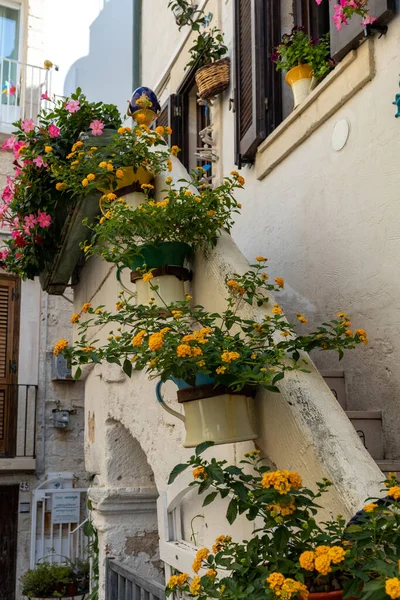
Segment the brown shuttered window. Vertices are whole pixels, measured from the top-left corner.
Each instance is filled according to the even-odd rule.
[[[234,63],[235,75],[235,162],[239,167],[243,163],[253,162],[258,145],[281,121],[280,80],[276,73],[273,65],[269,59],[275,45],[280,41],[280,3],[275,0],[235,0],[234,8],[235,14],[235,59]]]
[[[332,17],[334,13],[334,3],[330,2],[330,18],[331,52],[332,58],[339,62],[350,50],[357,48],[360,42],[369,31],[374,31],[374,25],[365,27],[361,26],[361,18],[356,15],[352,17],[347,26],[343,26],[341,30],[337,31],[336,27],[333,22]],[[394,15],[395,7],[395,0],[369,0],[368,5],[370,14],[378,18],[378,25],[386,25]]]
[[[303,26],[308,34],[313,38],[318,39],[330,31],[329,1],[323,0],[319,6],[315,0],[295,0],[294,5],[294,14],[295,24],[298,26]]]
[[[0,278],[0,456],[12,455],[15,444],[16,422],[16,389],[13,385],[17,383],[17,361],[19,337],[19,281],[14,278]]]

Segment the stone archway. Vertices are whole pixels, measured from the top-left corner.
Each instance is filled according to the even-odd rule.
[[[98,475],[99,485],[90,488],[89,494],[93,507],[93,519],[99,533],[100,563],[100,598],[104,597],[104,568],[106,557],[112,557],[133,569],[137,574],[148,579],[164,582],[163,567],[159,557],[159,541],[157,519],[157,500],[158,494],[154,479],[154,474],[138,441],[121,422],[108,418],[105,424],[105,443],[103,467]]]

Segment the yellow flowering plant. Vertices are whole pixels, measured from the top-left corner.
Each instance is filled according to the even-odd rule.
[[[78,336],[75,344],[62,349],[64,356],[72,360],[74,365],[105,361],[120,364],[129,376],[133,369],[139,370],[146,369],[151,377],[160,377],[164,381],[171,376],[181,379],[194,386],[198,375],[208,376],[217,384],[223,385],[235,390],[240,390],[247,386],[254,388],[261,386],[271,391],[278,392],[277,384],[288,370],[307,370],[307,361],[300,353],[317,347],[324,350],[336,350],[341,357],[344,351],[366,341],[365,330],[358,330],[349,336],[349,321],[347,317],[341,317],[323,325],[308,333],[297,333],[297,327],[303,327],[307,319],[302,315],[297,315],[298,325],[287,321],[280,306],[270,302],[270,292],[280,292],[285,282],[279,277],[271,284],[265,272],[265,258],[260,256],[248,272],[242,275],[234,275],[226,282],[227,288],[226,309],[221,313],[209,313],[202,305],[191,306],[190,297],[183,301],[160,308],[153,305],[136,305],[133,298],[121,293],[115,313],[98,308],[84,306],[81,312],[89,313],[90,318],[85,320],[81,315],[73,315],[74,322],[78,324]],[[259,320],[240,316],[237,309],[245,304],[266,307],[264,318]],[[90,328],[112,324],[112,329],[106,342],[100,345],[90,335]],[[143,274],[143,279],[149,282],[155,297],[158,293],[158,287],[152,284],[152,271]]]
[[[382,510],[376,519],[371,518],[371,511],[368,504],[348,525],[342,516],[323,523],[317,518],[322,498],[332,484],[327,479],[315,484],[315,492],[305,487],[299,474],[286,470],[270,470],[264,463],[258,450],[248,452],[238,466],[214,459],[205,460],[201,454],[214,443],[206,442],[196,448],[195,453],[187,462],[176,466],[170,476],[169,483],[173,482],[178,475],[188,468],[192,468],[193,480],[192,485],[198,489],[199,494],[206,494],[202,506],[210,504],[218,497],[229,499],[226,515],[227,522],[232,524],[239,514],[245,514],[249,521],[257,520],[257,528],[248,540],[237,542],[227,535],[220,535],[211,549],[201,548],[197,553],[192,566],[193,574],[176,575],[167,583],[166,596],[176,592],[183,592],[200,599],[221,598],[228,600],[250,597],[255,600],[267,598],[271,600],[286,599],[308,600],[309,594],[343,590],[343,599],[381,600],[399,597],[400,584],[398,578],[399,530],[399,506],[396,500],[398,481],[393,477],[386,481],[392,499],[376,499],[375,506],[382,505]]]
[[[221,229],[230,230],[234,221],[234,214],[239,212],[240,204],[234,199],[234,191],[243,187],[244,180],[238,173],[234,172],[215,188],[206,187],[201,183],[205,170],[199,167],[192,172],[189,180],[179,180],[179,188],[172,183],[172,178],[167,178],[167,187],[163,192],[163,200],[156,202],[153,198],[154,187],[150,184],[143,184],[144,201],[137,207],[133,207],[123,202],[115,202],[115,198],[105,199],[104,206],[105,214],[92,227],[91,246],[86,250],[87,255],[95,254],[110,262],[129,267],[134,257],[140,254],[143,245],[156,246],[163,242],[182,242],[196,250],[202,245],[215,245]]]

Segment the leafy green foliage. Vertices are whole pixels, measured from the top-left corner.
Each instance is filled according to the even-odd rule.
[[[340,316],[308,333],[297,332],[297,324],[287,322],[279,305],[271,306],[270,293],[282,290],[284,279],[278,278],[271,284],[264,270],[266,258],[261,260],[243,275],[235,274],[227,283],[226,309],[220,313],[210,313],[201,305],[191,306],[191,298],[160,308],[155,305],[138,305],[122,291],[114,312],[107,311],[101,306],[94,308],[89,305],[82,307],[89,317],[83,321],[83,315],[74,315],[79,322],[77,342],[71,347],[63,346],[64,354],[76,366],[104,361],[121,365],[129,376],[132,370],[145,370],[153,377],[160,377],[164,382],[171,376],[182,379],[194,387],[197,374],[207,375],[217,383],[241,391],[247,384],[255,389],[258,385],[274,392],[279,392],[278,385],[287,371],[298,370],[307,371],[308,363],[302,352],[314,349],[346,351],[367,340],[365,330],[350,331],[348,317],[340,312]],[[257,319],[239,315],[239,309],[246,305],[253,306],[261,303],[266,310]],[[111,327],[106,342],[101,346],[90,334],[92,328],[98,329],[104,326]],[[152,284],[151,271],[143,275],[148,279],[155,298],[158,294],[158,287]],[[297,318],[302,324],[308,321],[299,312]],[[115,234],[114,243],[118,248],[118,238]]]
[[[64,597],[67,593],[67,585],[77,583],[81,590],[86,591],[88,584],[89,568],[88,563],[81,561],[77,561],[74,563],[72,562],[66,565],[55,564],[51,564],[47,562],[39,563],[34,569],[27,572],[21,579],[21,591],[22,595],[32,598],[55,597]]]
[[[179,29],[185,26],[189,26],[191,30],[199,33],[189,51],[191,59],[186,66],[195,66],[199,68],[207,64],[217,61],[227,54],[228,49],[224,42],[223,34],[217,27],[207,29],[213,17],[212,13],[206,13],[194,6],[187,0],[169,0],[168,6],[172,11]]]
[[[290,34],[283,34],[282,41],[276,48],[272,58],[277,71],[282,70],[286,72],[290,71],[293,67],[304,64],[308,64],[312,68],[314,78],[319,81],[328,74],[334,65],[333,61],[330,58],[330,40],[329,33],[318,40],[314,40],[309,37],[302,27],[295,27]]]
[[[204,600],[211,598],[234,600],[248,598],[276,600],[282,598],[304,600],[309,592],[327,592],[343,589],[344,599],[381,600],[388,598],[388,582],[400,587],[398,572],[400,521],[399,503],[394,498],[400,496],[400,488],[394,474],[385,483],[391,497],[368,505],[347,525],[342,516],[322,523],[318,514],[324,495],[332,485],[327,479],[316,483],[314,491],[304,487],[299,474],[283,470],[272,471],[264,465],[258,450],[246,453],[239,465],[227,465],[227,461],[206,460],[197,451],[186,463],[193,469],[193,485],[201,495],[208,489],[203,506],[211,504],[216,498],[228,498],[226,518],[231,525],[241,513],[257,525],[249,539],[238,542],[223,534],[217,538],[211,552],[207,549],[200,549],[192,567],[197,574],[201,567],[208,572],[189,584],[188,575],[171,577],[166,589],[167,596],[177,592]],[[317,556],[327,556],[328,569],[317,562]]]

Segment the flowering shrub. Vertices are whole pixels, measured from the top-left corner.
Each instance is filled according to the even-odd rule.
[[[248,452],[239,466],[227,465],[226,461],[204,460],[200,454],[213,443],[207,442],[197,447],[195,453],[188,462],[174,467],[168,483],[173,483],[178,474],[191,466],[194,480],[191,485],[198,488],[199,495],[207,492],[202,506],[210,505],[217,497],[230,498],[226,515],[227,520],[231,525],[239,514],[245,514],[249,521],[257,520],[257,527],[248,541],[236,542],[229,536],[220,534],[211,550],[203,548],[198,551],[192,566],[194,576],[185,573],[173,575],[167,584],[166,595],[183,592],[200,599],[215,598],[230,600],[241,598],[295,599],[307,600],[310,592],[326,592],[343,589],[345,597],[379,600],[390,598],[399,598],[400,584],[398,577],[398,554],[400,527],[399,506],[394,497],[397,492],[392,491],[392,496],[381,509],[365,507],[358,525],[347,526],[342,516],[323,523],[316,518],[322,497],[332,484],[326,479],[316,484],[316,492],[304,487],[299,473],[283,470],[272,471],[264,465],[258,450]],[[388,487],[400,489],[395,477],[391,476],[386,483]]]
[[[342,30],[342,25],[348,25],[348,21],[356,14],[362,17],[362,25],[368,25],[374,23],[377,19],[369,14],[368,4],[368,0],[339,0],[337,4],[334,5],[334,11],[333,20],[338,31]],[[320,5],[323,0],[316,0],[317,4]]]
[[[144,244],[156,245],[162,242],[184,242],[196,250],[202,245],[215,245],[220,231],[224,228],[229,231],[233,223],[233,214],[238,213],[241,206],[235,199],[233,195],[234,190],[243,187],[244,179],[236,172],[224,179],[222,184],[213,189],[199,185],[199,178],[203,176],[204,171],[200,166],[192,174],[191,181],[180,181],[181,187],[177,190],[172,184],[172,178],[167,178],[168,187],[164,192],[165,196],[162,201],[156,202],[150,197],[154,187],[150,184],[142,184],[145,199],[136,209],[123,202],[116,202],[113,194],[104,197],[104,214],[92,228],[93,234],[90,245],[85,246],[87,255],[98,254],[108,261],[129,266],[133,256],[140,254],[140,247]]]
[[[80,314],[73,315],[73,322],[79,323],[79,336],[75,346],[67,347],[68,342],[64,341],[63,347],[56,346],[55,353],[62,351],[75,365],[104,361],[121,364],[128,375],[132,373],[132,364],[136,370],[146,369],[152,377],[161,377],[164,381],[171,375],[194,385],[197,374],[209,375],[218,384],[226,385],[238,391],[246,385],[260,386],[278,393],[276,383],[284,377],[285,371],[297,369],[306,370],[307,362],[299,353],[318,347],[324,350],[338,350],[340,358],[346,349],[354,348],[360,342],[367,343],[366,332],[361,329],[351,332],[349,318],[343,313],[339,313],[339,318],[324,324],[309,334],[297,334],[295,325],[287,322],[279,305],[275,304],[261,322],[239,316],[236,312],[242,303],[261,306],[269,306],[269,292],[283,289],[284,279],[277,277],[273,283],[268,283],[268,276],[264,270],[266,258],[260,256],[250,271],[241,276],[235,275],[227,283],[228,293],[226,310],[221,314],[208,312],[200,305],[191,308],[190,299],[167,306],[160,314],[160,309],[154,306],[135,305],[122,291],[114,313],[104,311],[102,306],[95,309],[88,304],[84,305]],[[113,325],[106,344],[100,346],[89,336],[90,328],[107,324]],[[297,318],[299,323],[306,324],[308,320],[298,312]],[[151,284],[152,272],[143,274],[143,279]],[[90,313],[90,319],[83,321],[82,313]],[[153,285],[154,296],[158,293],[158,287]]]
[[[0,251],[1,266],[23,278],[32,278],[40,273],[52,259],[69,209],[85,196],[101,187],[114,191],[123,176],[123,168],[130,165],[135,171],[139,168],[155,172],[168,167],[169,151],[153,151],[149,149],[156,144],[167,145],[162,136],[144,126],[138,127],[132,132],[129,128],[121,128],[121,118],[115,106],[101,103],[89,103],[79,88],[70,98],[55,101],[51,110],[40,114],[36,126],[32,118],[16,122],[16,132],[3,144],[2,149],[14,152],[15,175],[7,178],[7,184],[2,194],[0,209],[0,226],[9,228],[11,236]],[[78,139],[81,133],[90,130],[89,139],[85,144]],[[96,142],[103,134],[107,139],[107,143],[97,147]],[[112,135],[118,128],[119,134]],[[110,137],[104,135],[109,130]]]
[[[307,64],[312,68],[315,79],[320,80],[327,75],[334,64],[329,58],[330,54],[330,49],[329,34],[323,37],[319,40],[313,40],[308,36],[303,27],[294,27],[290,34],[283,34],[282,41],[276,48],[271,58],[275,65],[277,71],[283,70],[287,72],[294,67],[303,64]]]

